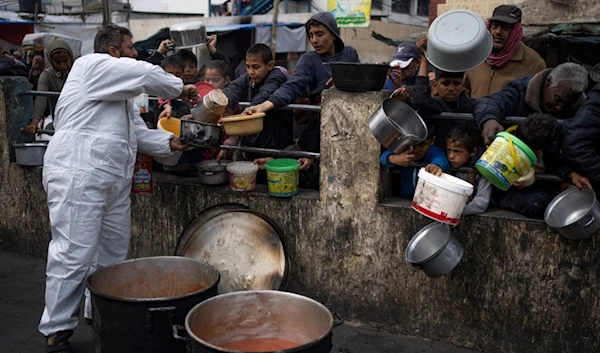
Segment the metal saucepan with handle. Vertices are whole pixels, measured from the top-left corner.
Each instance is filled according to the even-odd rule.
[[[600,229],[600,205],[593,190],[586,188],[580,190],[572,186],[553,199],[546,209],[544,218],[548,225],[558,230],[559,233],[568,239],[575,240],[583,239],[589,237]]]
[[[402,153],[411,146],[416,144],[427,138],[428,134],[428,130],[426,124],[416,112],[407,104],[399,100],[390,97],[383,100],[378,110],[369,118],[369,127],[375,137],[381,144],[385,148],[395,153]]]

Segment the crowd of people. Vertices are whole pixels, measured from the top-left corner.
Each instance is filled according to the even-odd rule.
[[[506,117],[526,117],[525,121],[508,129],[535,153],[538,161],[533,168],[535,174],[553,174],[579,188],[592,187],[600,188],[600,175],[598,167],[600,147],[593,137],[599,130],[598,85],[591,89],[590,96],[585,95],[590,90],[587,70],[579,64],[567,62],[552,68],[546,68],[545,62],[537,53],[522,42],[521,9],[511,5],[500,5],[486,24],[493,39],[493,48],[487,59],[477,67],[465,72],[446,72],[435,68],[431,84],[429,78],[429,64],[425,55],[427,42],[425,35],[415,43],[401,43],[393,59],[398,68],[391,73],[388,83],[394,90],[394,96],[413,107],[425,120],[429,130],[428,138],[399,155],[386,150],[381,156],[381,164],[399,168],[400,180],[400,196],[412,199],[416,187],[418,168],[412,167],[412,162],[424,163],[426,170],[437,175],[447,171],[474,185],[474,192],[464,214],[468,215],[486,212],[490,203],[502,209],[516,212],[531,218],[543,218],[546,207],[565,186],[559,183],[536,181],[532,184],[518,180],[506,193],[492,186],[476,172],[450,171],[462,167],[473,167],[483,152],[493,141],[497,133],[506,130],[502,124]],[[473,113],[473,122],[447,120],[435,120],[428,117],[445,112],[452,113]],[[564,119],[562,126],[557,119]]]

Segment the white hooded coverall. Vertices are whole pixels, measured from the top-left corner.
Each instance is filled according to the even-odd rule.
[[[103,267],[123,261],[126,257],[130,238],[130,194],[133,170],[137,151],[166,158],[171,154],[170,141],[174,136],[167,132],[148,129],[134,103],[134,97],[142,93],[173,99],[181,95],[183,84],[180,79],[163,71],[161,67],[128,58],[114,58],[106,54],[89,54],[75,61],[58,101],[54,123],[56,133],[50,141],[44,158],[43,185],[47,193],[52,239],[49,245],[46,275],[45,307],[39,326],[40,332],[45,336],[61,331],[74,329],[78,323],[78,315],[86,280],[96,265]]]

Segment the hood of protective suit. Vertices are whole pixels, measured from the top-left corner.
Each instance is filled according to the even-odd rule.
[[[52,63],[51,55],[55,52],[59,50],[64,50],[68,52],[73,62],[73,55],[72,50],[67,42],[62,39],[55,37],[49,43],[46,49],[47,57],[48,61],[51,65],[50,68],[53,74],[58,74],[59,72],[53,68]]]

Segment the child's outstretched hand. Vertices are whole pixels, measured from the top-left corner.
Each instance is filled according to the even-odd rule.
[[[164,118],[170,118],[172,113],[172,109],[170,104],[166,104],[162,112],[160,113],[159,118],[159,119]]]
[[[264,157],[266,158],[261,158],[255,159],[253,163],[257,164],[260,170],[265,169],[265,166],[268,161],[273,160],[273,157]]]
[[[435,164],[428,164],[425,168],[426,171],[437,176],[441,176],[443,172],[440,166],[439,166]]]
[[[393,93],[393,97],[408,104],[410,100],[410,96],[407,90],[406,86],[402,86],[394,91]]]
[[[588,187],[588,188],[592,189],[591,183],[590,183],[589,179],[575,172],[572,172],[570,177],[573,184],[580,190],[582,190],[584,186]]]
[[[299,170],[304,171],[309,169],[313,164],[313,160],[310,158],[301,158],[297,161],[301,163]]]
[[[415,155],[411,147],[409,149],[399,154],[393,154],[388,157],[388,159],[389,163],[400,166],[401,167],[407,167],[411,164],[410,163],[414,161],[415,157]]]

